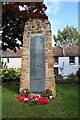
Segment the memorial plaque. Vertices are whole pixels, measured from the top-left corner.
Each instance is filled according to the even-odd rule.
[[[30,42],[30,87],[31,93],[42,93],[40,92],[44,91],[45,83],[45,34],[36,34],[32,35],[31,33]]]

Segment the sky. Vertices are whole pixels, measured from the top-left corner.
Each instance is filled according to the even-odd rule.
[[[57,34],[58,29],[60,29],[62,32],[63,30],[66,26],[66,25],[70,26],[75,27],[78,29],[78,2],[45,2],[45,4],[47,7],[46,13],[51,24],[52,34],[58,35]]]

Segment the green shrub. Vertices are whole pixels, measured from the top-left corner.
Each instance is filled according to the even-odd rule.
[[[68,79],[74,80],[78,79],[77,78],[76,74],[75,74],[71,73],[73,74],[68,75]]]
[[[78,80],[76,74],[73,74],[73,73],[67,76],[69,77],[66,79],[67,82],[73,84],[74,83],[78,83]]]
[[[62,76],[61,75],[57,75],[55,78],[55,79],[56,84],[60,84],[58,83],[63,84],[64,84],[65,81],[64,80]]]
[[[79,69],[76,73],[77,77],[80,78],[80,71]]]
[[[8,82],[15,81],[19,81],[20,79],[20,69],[11,68],[7,69],[9,68],[3,68],[2,71],[2,82]]]
[[[0,84],[2,84],[2,69],[0,69]]]
[[[77,75],[75,74],[71,74],[67,76],[68,77],[64,79],[59,76],[57,76],[55,80],[56,84],[74,84],[78,83]]]
[[[21,69],[19,68],[14,70],[16,71],[16,80],[19,81],[20,79]]]
[[[55,80],[61,80],[59,81],[63,80],[63,77],[61,75],[57,75],[56,77],[55,75]]]

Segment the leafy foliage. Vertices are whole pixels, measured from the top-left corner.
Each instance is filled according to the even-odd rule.
[[[80,68],[76,73],[77,77],[80,78]]]
[[[66,77],[68,78],[62,78],[59,74],[55,79],[56,84],[78,84],[78,82],[79,82],[77,77],[77,73],[75,74],[71,73],[73,74],[70,74]]]
[[[74,75],[73,73],[69,75],[68,74],[68,79],[76,80],[77,77],[75,73]]]
[[[9,82],[14,81],[19,81],[20,79],[20,69],[8,68],[10,69],[6,68],[3,68],[2,71],[2,82],[7,82],[11,81]]]
[[[2,35],[2,49],[5,50],[8,48],[15,51],[16,53],[16,48],[20,48],[22,46],[23,40],[22,42],[23,34],[24,26],[26,21],[30,20],[35,18],[48,19],[48,18],[45,13],[45,11],[47,8],[43,2],[3,2],[2,5],[2,32],[3,30]]]
[[[38,105],[39,104],[37,100],[31,100],[27,102],[29,103],[27,104],[32,105]]]
[[[77,32],[77,28],[71,27],[70,28],[67,24],[66,28],[63,29],[63,31],[59,30],[58,29],[58,33],[57,38],[54,34],[53,36],[53,40],[54,38],[55,44],[56,46],[60,46],[61,47],[66,46],[79,45],[80,43],[80,35],[78,31]]]

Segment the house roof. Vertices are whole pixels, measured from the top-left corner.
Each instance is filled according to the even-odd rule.
[[[80,46],[67,46],[63,48],[55,47],[53,47],[53,56],[67,56],[65,57],[70,56],[80,56]]]
[[[67,56],[65,57],[70,56],[80,56],[80,46],[67,46],[63,48],[57,47],[53,47],[53,56],[56,56],[54,57],[59,56]],[[14,58],[18,57],[18,58],[22,56],[22,49],[18,49],[16,53],[12,50],[8,49],[7,50],[2,52],[2,58]]]
[[[2,58],[14,58],[18,57],[18,58],[22,56],[22,50],[20,49],[18,49],[16,53],[12,50],[8,49],[7,50],[2,52]]]
[[[63,56],[62,49],[63,48],[57,47],[53,47],[53,56],[57,57],[58,56]]]
[[[77,46],[74,46],[70,47],[64,47],[64,52],[65,50],[64,56],[80,56],[79,47]]]

